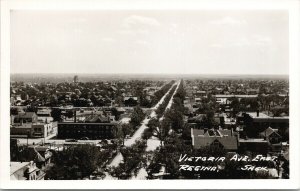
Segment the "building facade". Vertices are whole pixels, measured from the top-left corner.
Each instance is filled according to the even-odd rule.
[[[118,123],[84,123],[64,122],[59,122],[58,125],[58,133],[57,137],[61,139],[71,138],[74,139],[79,139],[85,137],[89,138],[90,139],[111,139],[115,138],[118,130]]]

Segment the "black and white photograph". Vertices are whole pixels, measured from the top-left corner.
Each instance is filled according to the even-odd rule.
[[[299,91],[294,89],[300,80],[295,75],[299,63],[295,63],[295,48],[300,42],[291,40],[296,29],[290,25],[298,19],[293,17],[291,6],[276,7],[277,3],[281,4],[285,1],[274,1],[274,10],[271,3],[251,8],[239,8],[222,4],[208,4],[209,8],[202,8],[200,3],[179,1],[178,6],[172,6],[172,1],[163,1],[162,5],[149,5],[149,1],[143,0],[145,4],[126,4],[119,1],[96,1],[95,5],[82,1],[83,7],[76,7],[79,1],[51,5],[51,1],[45,1],[49,8],[37,3],[27,7],[26,1],[1,14],[1,23],[7,22],[0,31],[10,37],[3,42],[8,44],[1,62],[1,138],[6,137],[6,147],[1,147],[1,154],[9,163],[0,162],[8,169],[4,179],[15,185],[45,183],[56,184],[56,180],[73,180],[70,184],[88,180],[99,185],[111,181],[117,184],[125,180],[130,184],[136,180],[150,183],[158,179],[161,184],[168,180],[193,181],[193,187],[207,180],[222,181],[265,180],[266,184],[273,185],[281,181],[287,185],[299,175],[295,173],[299,166],[291,166],[291,162],[297,163],[299,155],[295,149],[298,142],[299,120],[295,115],[299,114]],[[8,0],[3,0],[1,6],[2,10],[9,7]],[[291,4],[296,6],[299,15],[299,1],[290,0]],[[244,6],[243,1],[229,1]]]

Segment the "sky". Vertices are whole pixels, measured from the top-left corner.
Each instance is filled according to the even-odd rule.
[[[18,10],[11,12],[11,73],[123,73],[190,74],[289,74],[289,49],[288,12],[277,10],[262,11],[254,10],[250,11],[194,10],[111,10],[85,11],[44,11],[31,10],[24,11]]]

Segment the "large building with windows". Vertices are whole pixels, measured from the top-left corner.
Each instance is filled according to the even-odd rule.
[[[116,137],[116,135],[118,128],[118,123],[111,122],[109,123],[100,123],[80,122],[59,122],[58,125],[58,133],[57,137],[61,139],[71,138],[74,139],[80,139],[86,137],[90,139],[112,139]]]
[[[288,116],[280,117],[272,117],[267,115],[267,114],[258,111],[256,112],[251,112],[243,113],[241,118],[244,125],[244,132],[245,130],[247,136],[252,137],[257,137],[258,134],[264,131],[268,128],[270,127],[273,129],[277,129],[280,134],[281,132],[281,134],[289,128],[289,118]]]

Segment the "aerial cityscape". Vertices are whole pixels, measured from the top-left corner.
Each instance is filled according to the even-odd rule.
[[[10,67],[3,68],[10,74],[9,88],[10,96],[6,98],[10,111],[9,121],[10,157],[10,180],[127,180],[206,179],[294,179],[290,175],[290,123],[290,108],[289,101],[292,81],[289,81],[290,73],[289,58],[289,12],[285,10],[219,10],[173,9],[163,10],[157,9],[58,10],[15,10],[10,12]]]
[[[67,180],[87,179],[98,180],[125,179],[208,179],[289,178],[289,85],[287,77],[272,78],[234,77],[171,79],[156,78],[148,79],[132,79],[124,77],[120,79],[98,80],[94,77],[94,81],[84,82],[80,81],[85,75],[74,75],[71,81],[66,77],[64,82],[42,81],[38,83],[30,82],[30,78],[25,82],[12,79],[10,88],[11,98],[11,125],[10,129],[11,139],[11,179],[26,180],[38,180],[42,179]]]

